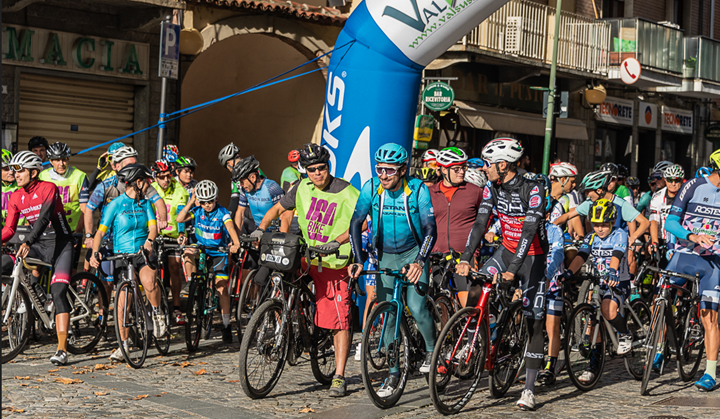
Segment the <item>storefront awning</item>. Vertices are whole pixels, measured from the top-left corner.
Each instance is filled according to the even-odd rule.
[[[457,112],[460,118],[461,125],[471,128],[539,136],[545,136],[546,119],[539,115],[530,113],[482,106],[469,102],[463,102],[455,100],[454,104],[457,108]],[[558,118],[556,125],[556,137],[565,139],[580,140],[588,140],[587,126],[579,119]]]

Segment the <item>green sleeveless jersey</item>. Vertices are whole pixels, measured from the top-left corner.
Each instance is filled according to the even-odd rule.
[[[160,233],[164,236],[175,238],[177,238],[180,232],[184,232],[184,225],[181,226],[177,221],[177,216],[182,209],[187,204],[189,197],[187,190],[177,181],[175,179],[171,179],[169,186],[167,190],[162,190],[162,189],[157,182],[153,182],[152,185],[166,204],[167,208],[167,214],[168,226]]]
[[[47,169],[42,171],[37,177],[41,180],[51,182],[57,186],[64,205],[65,215],[72,231],[76,230],[78,224],[83,217],[80,207],[80,203],[87,203],[89,196],[86,173],[74,167],[69,167],[64,175],[60,175],[52,168]]]
[[[292,184],[297,181],[302,179],[300,172],[292,166],[288,166],[283,170],[281,177],[281,181],[280,183],[283,190],[287,191]]]

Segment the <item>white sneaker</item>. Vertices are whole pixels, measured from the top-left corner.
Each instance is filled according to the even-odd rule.
[[[531,411],[535,409],[535,397],[532,391],[528,389],[524,389],[521,395],[521,398],[517,401],[516,405],[522,410],[531,410]]]
[[[159,313],[152,316],[153,320],[153,333],[156,338],[160,338],[164,336],[167,331],[167,326],[163,314]]]
[[[580,381],[586,383],[592,382],[595,378],[595,374],[591,371],[586,370],[583,373],[578,379]]]
[[[119,347],[110,355],[109,359],[114,362],[125,362],[125,359],[121,348]]]
[[[632,348],[632,341],[633,339],[632,334],[628,333],[629,334],[619,334],[618,338],[619,342],[617,353],[619,355],[623,355],[629,353]]]
[[[390,375],[383,383],[376,393],[379,397],[383,398],[387,398],[393,395],[398,386],[399,382],[399,377],[394,375]]]
[[[354,357],[355,361],[361,361],[362,351],[361,353],[362,348],[362,344],[360,343],[358,343],[356,347],[355,353]]]
[[[67,363],[67,356],[66,352],[62,350],[58,350],[50,359],[51,363],[57,366],[64,365]]]

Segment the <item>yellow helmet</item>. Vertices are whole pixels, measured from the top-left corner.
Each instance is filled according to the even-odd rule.
[[[591,223],[614,223],[616,216],[616,209],[614,204],[610,200],[604,199],[599,199],[593,203],[590,209],[589,214]]]
[[[710,155],[710,166],[714,171],[719,170],[720,170],[720,149],[718,149]]]

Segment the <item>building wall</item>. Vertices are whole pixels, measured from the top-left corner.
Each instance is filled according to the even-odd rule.
[[[657,22],[666,20],[665,10],[666,6],[665,2],[670,0],[634,0],[633,7],[634,10],[633,17],[639,17]]]

